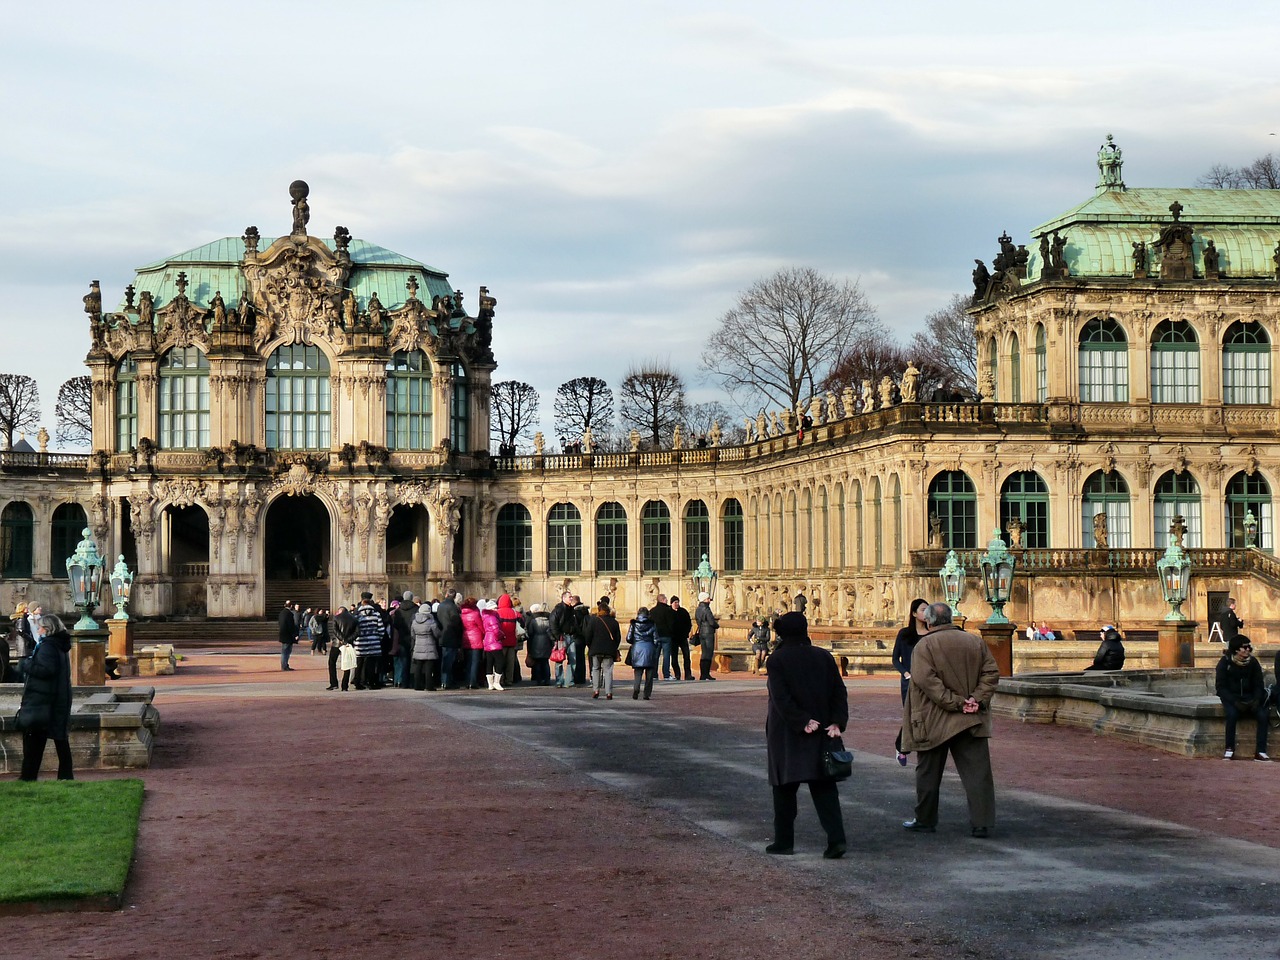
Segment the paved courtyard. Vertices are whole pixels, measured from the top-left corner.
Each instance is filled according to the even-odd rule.
[[[823,861],[817,821],[803,796],[794,858],[767,857],[771,807],[764,771],[763,680],[735,673],[714,683],[657,683],[652,702],[633,702],[624,688],[610,704],[582,692],[520,686],[505,693],[326,692],[322,659],[298,652],[287,675],[271,656],[190,653],[177,676],[156,680],[163,726],[147,782],[137,860],[121,913],[32,916],[5,920],[6,956],[140,959],[175,953],[187,958],[404,957],[594,957],[1125,958],[1276,958],[1280,935],[1275,899],[1280,882],[1280,764],[1185,759],[1068,730],[997,722],[993,751],[1000,811],[992,840],[970,839],[959,782],[949,773],[938,834],[906,835],[899,822],[912,814],[913,776],[892,758],[898,708],[896,679],[849,680],[855,777],[840,788],[851,848],[843,861]]]

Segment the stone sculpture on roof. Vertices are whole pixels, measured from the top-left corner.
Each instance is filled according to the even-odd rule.
[[[1173,217],[1173,222],[1162,227],[1159,238],[1154,245],[1161,255],[1160,270],[1160,278],[1164,280],[1190,280],[1194,278],[1194,267],[1192,259],[1193,239],[1193,230],[1192,225],[1179,221],[1183,206],[1176,200],[1168,207]]]

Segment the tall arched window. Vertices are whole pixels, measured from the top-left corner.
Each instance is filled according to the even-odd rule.
[[[879,567],[883,564],[883,544],[884,540],[882,490],[880,481],[878,477],[873,477],[870,483],[871,516],[873,547],[872,555],[874,566]]]
[[[505,504],[499,511],[496,520],[496,572],[501,575],[528,573],[532,572],[532,555],[533,529],[531,514],[521,503]]]
[[[774,542],[773,565],[775,569],[784,569],[786,562],[786,554],[784,530],[783,498],[781,492],[774,495]]]
[[[1245,523],[1246,515],[1251,512],[1257,524],[1256,537],[1256,547],[1269,552],[1273,551],[1272,510],[1272,501],[1268,483],[1259,471],[1249,475],[1242,471],[1233,476],[1226,487],[1226,528],[1229,547],[1246,547]]]
[[[67,576],[66,561],[74,552],[88,524],[84,509],[77,503],[62,503],[54,510],[51,521],[50,558],[49,576],[59,578]]]
[[[1020,342],[1018,336],[1015,334],[1011,336],[1009,360],[1011,383],[1011,390],[1010,403],[1022,403]]]
[[[1034,471],[1023,471],[1011,474],[1004,482],[1001,491],[1000,512],[1001,527],[1006,543],[1009,543],[1009,523],[1016,518],[1021,522],[1023,529],[1022,544],[1028,548],[1049,548],[1049,491],[1042,477]]]
[[[1223,402],[1227,404],[1267,404],[1271,403],[1270,380],[1270,350],[1269,335],[1259,322],[1236,322],[1228,328],[1223,338],[1222,369]]]
[[[863,492],[861,482],[854,480],[851,497],[854,511],[854,534],[856,565],[861,569],[865,564],[865,542]]]
[[[314,346],[297,344],[279,347],[268,359],[266,371],[265,402],[266,446],[271,449],[286,450],[326,450],[331,446],[331,395],[329,362],[324,353]]]
[[[548,517],[547,546],[548,555],[547,560],[549,573],[576,573],[582,570],[582,531],[581,516],[575,505],[568,503],[557,503],[552,508]]]
[[[814,569],[814,529],[811,491],[807,488],[801,493],[801,506],[800,529],[806,538],[804,546],[805,569]]]
[[[785,516],[785,533],[783,539],[783,552],[782,565],[787,569],[795,570],[799,564],[798,517],[798,509],[796,493],[792,491],[787,494],[787,508]]]
[[[994,337],[989,340],[987,345],[988,361],[988,372],[990,376],[990,382],[992,386],[992,399],[999,401],[998,352],[998,345]]]
[[[669,572],[671,565],[671,531],[670,512],[664,501],[647,501],[643,506],[641,515],[642,529],[642,573],[662,573]]]
[[[1082,402],[1128,402],[1128,368],[1127,339],[1121,326],[1113,318],[1096,318],[1086,323],[1080,334],[1078,361],[1079,369],[1080,397]]]
[[[387,446],[393,450],[425,450],[433,447],[432,418],[432,360],[422,351],[405,352],[395,352],[387,364],[386,400],[387,418],[386,428]]]
[[[696,570],[704,554],[710,556],[710,520],[708,508],[702,500],[692,500],[686,506],[684,516],[684,550],[685,570],[690,571]]]
[[[127,355],[120,361],[116,372],[115,405],[116,428],[115,447],[117,451],[126,452],[136,447],[138,439],[137,366],[131,355]]]
[[[836,506],[837,520],[836,557],[837,565],[842,569],[846,567],[847,561],[847,530],[846,507],[846,495],[843,481],[836,484]]]
[[[1182,546],[1192,548],[1201,547],[1201,495],[1197,482],[1188,470],[1179,474],[1169,471],[1160,478],[1154,489],[1153,528],[1156,548],[1165,548],[1170,542],[1170,526],[1175,515],[1183,516],[1186,528]]]
[[[976,513],[976,490],[970,478],[962,471],[946,471],[937,475],[931,483],[928,496],[930,516],[935,516],[941,521],[942,549],[973,549],[977,544]]]
[[[469,412],[470,398],[470,388],[466,370],[461,362],[455,361],[451,366],[452,394],[450,416],[450,437],[452,449],[464,453],[470,450]]]
[[[1047,345],[1044,324],[1037,324],[1035,331],[1035,365],[1036,387],[1036,402],[1041,403],[1047,402]]]
[[[818,534],[821,549],[819,554],[821,565],[823,569],[830,567],[831,563],[828,493],[826,487],[820,487],[818,493],[819,502],[817,522]]]
[[[744,570],[745,560],[744,531],[744,519],[742,506],[737,499],[729,498],[724,503],[722,510],[722,566],[725,571],[731,573],[739,573]]]
[[[599,507],[596,517],[596,549],[597,571],[601,573],[625,573],[628,568],[628,540],[627,515],[622,505],[616,502],[608,502]]]
[[[1183,320],[1166,320],[1158,325],[1153,333],[1151,348],[1151,394],[1153,403],[1200,403],[1200,359],[1198,339],[1191,324]]]
[[[161,361],[159,372],[160,402],[160,446],[164,449],[199,449],[209,447],[210,404],[209,399],[209,365],[205,356],[196,346],[170,349]]]
[[[900,567],[902,562],[903,529],[902,524],[902,503],[900,482],[897,474],[892,474],[889,479],[890,523],[890,536],[892,543],[892,560],[894,565]]]
[[[1105,516],[1105,527],[1107,535],[1107,547],[1125,549],[1132,547],[1130,493],[1124,478],[1117,472],[1095,471],[1085,482],[1082,492],[1082,543],[1087,548],[1098,547],[1097,534],[1101,529],[1099,515]]]
[[[26,579],[32,577],[34,534],[34,515],[29,505],[20,500],[8,504],[0,514],[0,575],[8,579]]]

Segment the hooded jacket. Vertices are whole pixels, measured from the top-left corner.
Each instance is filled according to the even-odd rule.
[[[497,652],[503,649],[501,621],[496,608],[491,601],[480,611],[483,631],[482,644],[483,650],[487,652]]]
[[[646,614],[633,619],[630,623],[627,639],[631,646],[631,665],[637,669],[656,667],[658,659],[657,650],[657,634],[651,619]]]
[[[464,602],[459,609],[463,631],[463,645],[470,650],[482,650],[484,646],[484,628],[480,611],[476,605]]]
[[[439,638],[440,634],[439,624],[429,605],[424,603],[418,609],[412,620],[410,627],[413,642],[412,659],[416,661],[431,660],[438,660],[440,656]]]
[[[516,625],[520,620],[520,616],[514,609],[511,597],[505,593],[499,597],[497,604],[497,614],[500,620],[502,635],[502,647],[507,648],[515,648],[518,644]]]
[[[47,736],[55,740],[67,740],[72,699],[69,652],[71,647],[71,637],[65,630],[46,636],[37,643],[30,657],[25,660],[21,668],[25,681],[21,704],[25,706],[46,706],[50,708],[51,718]]]

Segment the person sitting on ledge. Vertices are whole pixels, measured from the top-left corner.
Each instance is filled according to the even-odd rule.
[[[1258,660],[1254,658],[1251,640],[1243,634],[1239,634],[1229,642],[1227,651],[1216,666],[1215,691],[1223,705],[1225,718],[1225,748],[1224,759],[1233,759],[1235,751],[1236,726],[1239,719],[1252,717],[1256,723],[1256,742],[1254,760],[1269,761],[1267,753],[1268,713],[1267,695],[1262,668]]]
[[[1095,655],[1093,663],[1085,670],[1123,670],[1125,655],[1121,634],[1113,626],[1109,625],[1101,631],[1102,642]]]

